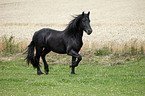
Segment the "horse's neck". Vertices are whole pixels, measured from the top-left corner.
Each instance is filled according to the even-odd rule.
[[[76,37],[78,39],[82,39],[83,34],[83,30],[79,29],[73,30],[75,29],[67,29],[64,31],[67,36]]]
[[[76,34],[75,34],[77,39],[81,39],[82,41],[83,34],[83,30],[76,32]]]

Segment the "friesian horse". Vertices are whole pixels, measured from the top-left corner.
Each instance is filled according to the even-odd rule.
[[[28,46],[27,52],[27,56],[26,59],[28,64],[31,63],[35,69],[36,67],[37,69],[37,75],[42,75],[43,73],[41,72],[39,63],[40,57],[41,57],[44,63],[44,65],[45,73],[48,74],[49,70],[48,64],[47,63],[45,59],[46,54],[47,54],[51,51],[61,54],[66,54],[72,56],[72,64],[69,66],[72,67],[71,74],[75,74],[75,67],[77,67],[79,63],[82,59],[82,57],[79,53],[80,50],[83,44],[82,40],[83,32],[84,30],[89,36],[92,32],[92,29],[90,25],[90,21],[89,17],[90,13],[89,11],[86,15],[86,13],[82,12],[82,14],[75,16],[74,17],[74,18],[63,31],[59,31],[48,28],[39,29],[41,30],[35,32],[31,42]],[[36,54],[34,54],[34,47],[36,51]]]

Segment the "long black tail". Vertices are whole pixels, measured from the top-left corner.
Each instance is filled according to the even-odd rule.
[[[35,69],[36,67],[37,69],[37,64],[35,62],[34,49],[35,46],[34,41],[30,41],[32,42],[28,45],[27,54],[27,55],[26,59],[28,64],[31,63]]]

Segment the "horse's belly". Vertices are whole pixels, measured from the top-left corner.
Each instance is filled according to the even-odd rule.
[[[59,44],[55,44],[51,46],[48,47],[52,50],[52,51],[60,54],[65,54],[66,53],[66,49],[64,45]]]
[[[53,49],[52,51],[56,53],[62,54],[66,54],[66,50],[57,49],[59,50],[57,50]]]

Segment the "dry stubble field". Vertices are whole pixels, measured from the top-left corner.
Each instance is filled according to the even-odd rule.
[[[84,47],[89,48],[100,48],[106,46],[113,49],[113,51],[117,51],[119,50],[121,51],[127,48],[129,50],[130,47],[133,46],[137,47],[139,50],[142,45],[145,48],[145,0],[36,0],[0,0],[0,39],[5,35],[8,37],[12,35],[14,36],[17,42],[23,42],[21,46],[24,47],[30,42],[34,32],[42,28],[47,27],[59,30],[63,30],[66,27],[70,20],[73,20],[72,15],[80,14],[83,11],[88,12],[86,11],[91,11],[91,25],[93,29],[93,34],[89,36],[88,37],[85,33],[83,39],[85,43]]]

